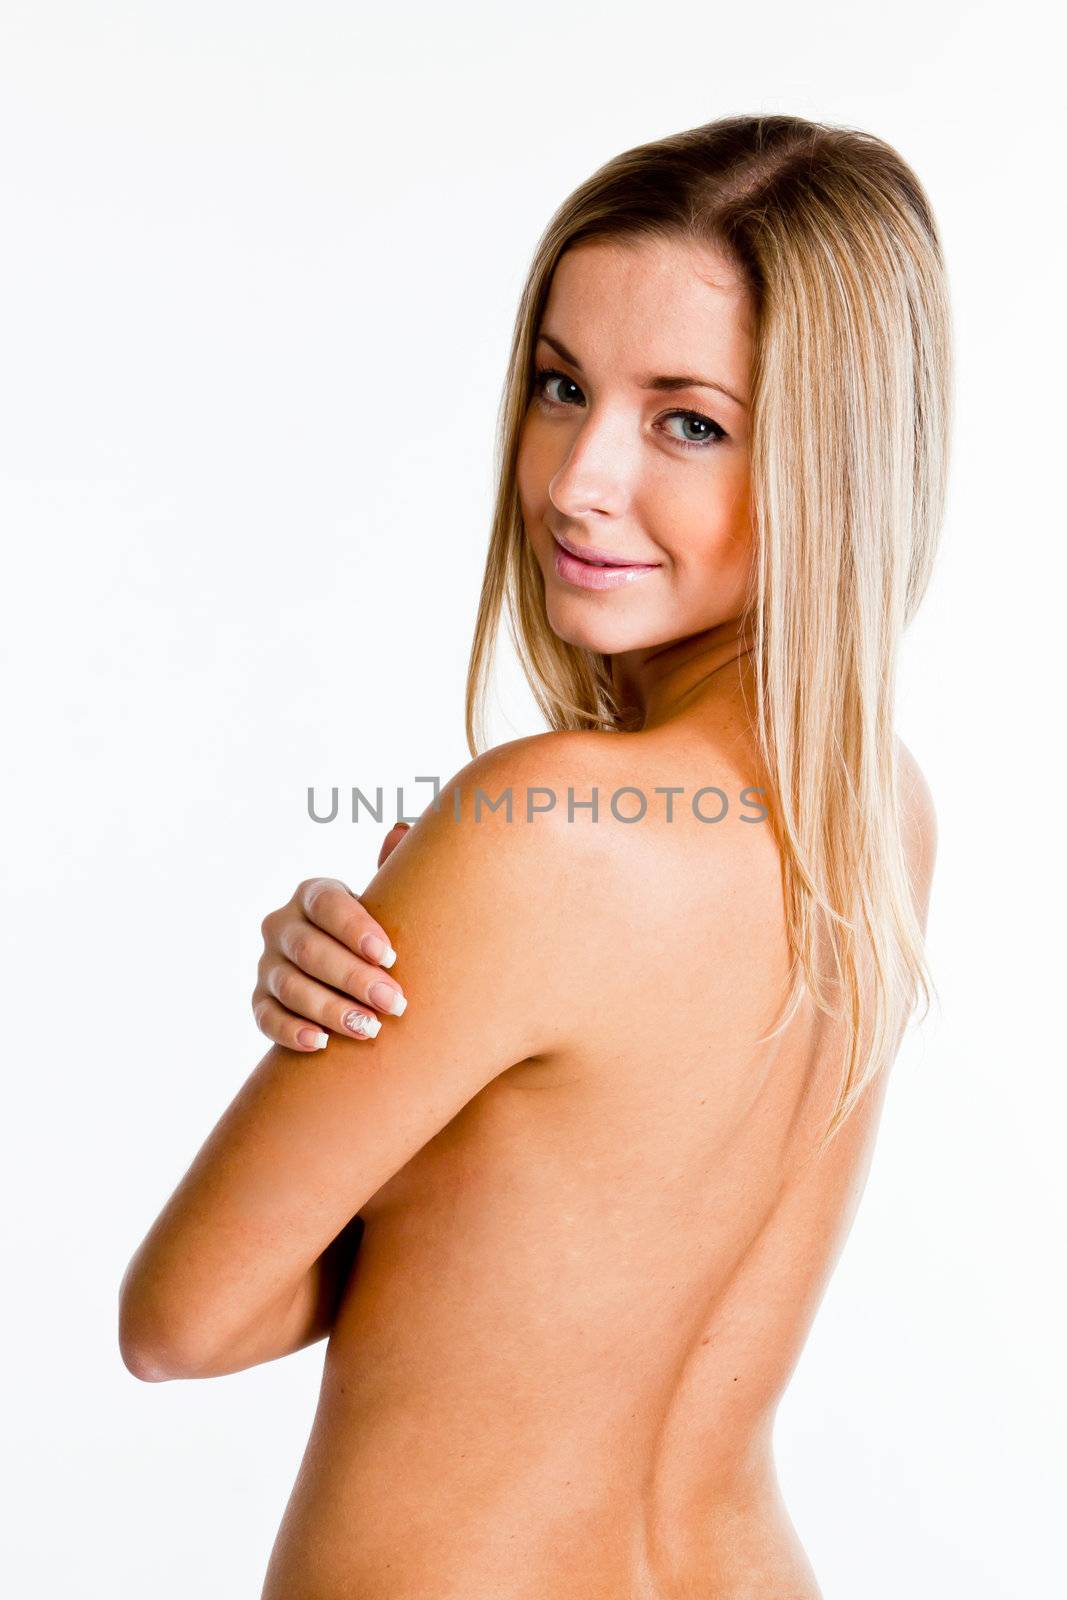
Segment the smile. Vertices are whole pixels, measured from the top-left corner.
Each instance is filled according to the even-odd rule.
[[[574,553],[566,547],[554,535],[555,549],[554,565],[556,574],[564,581],[580,588],[602,590],[617,588],[658,569],[659,564],[617,563],[586,559]]]

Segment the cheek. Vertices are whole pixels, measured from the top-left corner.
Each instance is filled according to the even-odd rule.
[[[746,544],[750,542],[752,534],[751,513],[751,482],[747,467],[735,475],[729,492],[728,511],[733,536]]]
[[[524,513],[536,511],[543,501],[547,485],[553,470],[547,458],[543,440],[540,436],[534,418],[528,418],[520,432],[516,461],[516,480],[520,500]]]
[[[676,551],[679,561],[686,565],[690,557],[699,567],[737,560],[751,541],[750,481],[746,461],[723,461],[712,463],[706,472],[669,475],[658,480],[645,502],[650,524],[667,548]]]

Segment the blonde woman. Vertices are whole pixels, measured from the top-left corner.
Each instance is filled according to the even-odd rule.
[[[821,1590],[779,1494],[772,1448],[774,1414],[856,1210],[872,1153],[888,1070],[920,993],[931,999],[922,946],[936,843],[928,785],[894,731],[894,683],[901,637],[927,586],[942,514],[950,414],[950,320],[938,233],[919,180],[894,150],[872,135],[783,116],[732,117],[624,152],[563,203],[540,240],[519,308],[503,403],[498,493],[468,680],[467,735],[473,758],[411,828],[388,836],[380,869],[359,901],[334,880],[313,880],[267,922],[255,1011],[273,1046],[226,1110],[132,1260],[120,1291],[120,1345],[129,1370],[149,1381],[228,1374],[328,1338],[318,1413],[266,1574],[263,1600],[815,1600]],[[479,752],[484,686],[503,607],[550,731]]]

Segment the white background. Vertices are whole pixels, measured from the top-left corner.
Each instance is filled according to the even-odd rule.
[[[536,238],[561,198],[618,150],[730,112],[787,111],[871,129],[898,147],[931,193],[950,261],[958,348],[958,411],[950,511],[933,586],[907,641],[897,723],[933,787],[941,831],[928,943],[941,1006],[905,1041],[862,1209],[778,1417],[777,1449],[785,1498],[829,1600],[992,1600],[1050,1594],[1062,1577],[1063,1436],[1063,892],[1060,818],[1063,609],[1063,162],[1052,46],[1036,4],[650,6],[646,3],[402,4],[14,4],[0,6],[0,513],[3,529],[5,1044],[4,1586],[11,1594],[255,1598],[310,1425],[325,1346],[221,1380],[142,1385],[117,1352],[117,1288],[128,1259],[225,1105],[266,1049],[249,1012],[262,916],[312,873],[368,883],[402,783],[418,812],[428,797],[416,774],[449,775],[466,761],[461,696],[488,530],[495,418],[517,298]],[[315,825],[306,812],[306,786],[385,786],[388,821]],[[494,742],[542,728],[503,637]]]

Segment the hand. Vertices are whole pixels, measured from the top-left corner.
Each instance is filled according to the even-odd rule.
[[[362,908],[358,897],[337,879],[319,878],[303,881],[285,906],[268,914],[261,926],[265,945],[251,1004],[258,1027],[272,1042],[297,1051],[314,1051],[327,1045],[328,1030],[345,1037],[373,1037],[391,1011],[393,999],[403,993],[395,980],[384,977],[384,967],[396,959],[383,928]],[[379,868],[410,826],[400,822],[387,834],[378,859]],[[361,942],[366,936],[380,941],[380,951],[363,949]]]

